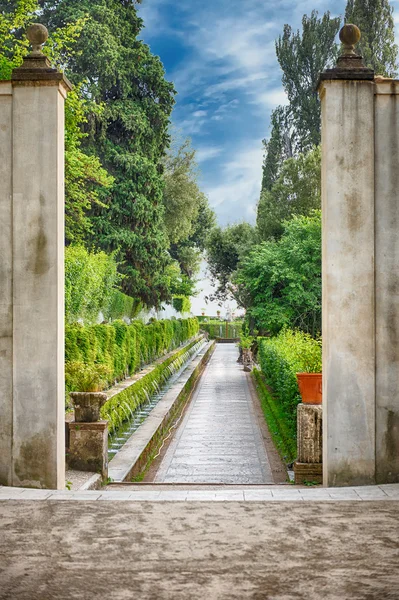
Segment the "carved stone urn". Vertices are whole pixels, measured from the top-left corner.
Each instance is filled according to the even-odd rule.
[[[75,422],[86,423],[100,421],[100,410],[107,400],[107,394],[102,392],[71,392],[70,395],[75,411]]]
[[[244,371],[249,372],[252,370],[253,362],[252,352],[250,348],[243,348],[242,351],[242,362],[244,367]]]

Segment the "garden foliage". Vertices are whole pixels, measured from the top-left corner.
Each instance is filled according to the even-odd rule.
[[[265,242],[257,246],[241,264],[235,279],[238,285],[240,299],[247,308],[247,314],[254,328],[265,333],[278,333],[284,326],[300,329],[315,336],[321,331],[321,214],[316,210],[313,215],[296,217],[284,223],[284,233],[278,241]]]
[[[192,355],[198,347],[198,340],[193,340],[192,342],[169,357],[161,363],[156,365],[151,371],[138,380],[132,385],[112,396],[105,404],[101,410],[101,418],[108,421],[110,434],[114,433],[123,423],[131,418],[131,413],[140,406],[144,404],[148,399],[149,390],[151,391],[158,386],[160,387],[170,378],[170,369],[173,365],[177,368],[182,364],[188,355]]]
[[[145,364],[149,364],[165,353],[174,349],[187,340],[195,336],[199,329],[198,321],[194,318],[180,320],[168,320],[156,321],[147,325],[140,322],[134,322],[129,325],[122,321],[115,321],[110,324],[90,325],[86,326],[75,324],[66,326],[65,354],[66,366],[66,391],[81,391],[76,387],[79,380],[80,365],[107,367],[108,378],[104,380],[102,371],[103,388],[136,372]]]
[[[227,336],[226,333],[226,323],[222,321],[212,321],[206,323],[202,322],[200,326],[202,330],[203,330],[209,333],[209,339],[224,338],[234,339],[241,337],[242,327],[242,322],[234,322],[228,323],[227,328]]]
[[[287,424],[294,438],[296,434],[296,409],[300,399],[299,390],[295,373],[306,372],[321,372],[322,368],[321,340],[315,340],[308,334],[299,331],[284,329],[276,336],[269,339],[263,339],[259,345],[259,358],[261,369],[269,386],[277,397],[284,411]]]
[[[181,295],[182,296],[175,296],[173,299],[173,306],[176,311],[180,313],[186,313],[190,312],[191,308],[191,303],[189,298]]]

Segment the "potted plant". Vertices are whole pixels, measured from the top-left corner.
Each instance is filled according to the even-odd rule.
[[[101,391],[107,387],[109,377],[111,374],[110,369],[104,365],[89,365],[79,362],[70,362],[66,367],[67,378],[73,381],[73,385],[78,391],[71,392],[70,397],[75,410],[75,422],[94,422],[100,420],[100,410],[107,400],[107,394]]]
[[[201,310],[201,314],[204,318],[205,314],[205,310],[203,307]]]
[[[217,317],[220,318],[221,312],[220,310],[215,311],[217,312]]]
[[[306,356],[304,362],[304,371],[296,374],[298,385],[303,404],[314,404],[318,405],[322,404],[322,368],[320,352],[315,346],[307,348]]]

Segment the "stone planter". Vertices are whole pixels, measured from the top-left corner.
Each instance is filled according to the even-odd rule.
[[[303,404],[309,404],[318,405],[322,404],[322,373],[297,373],[297,379],[299,388]]]
[[[242,351],[242,362],[244,367],[244,371],[249,372],[252,370],[253,362],[252,352],[251,349],[247,348],[243,348]]]
[[[82,423],[88,423],[100,421],[100,410],[107,400],[107,395],[102,392],[71,392],[70,397],[74,406],[75,412],[75,422]]]

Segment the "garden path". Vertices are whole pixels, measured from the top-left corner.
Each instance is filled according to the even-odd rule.
[[[247,376],[241,365],[237,364],[238,350],[234,344],[218,344],[214,353],[203,374],[186,413],[161,463],[154,482],[162,483],[214,483],[237,484],[274,484],[271,469],[257,418],[255,413]]]

